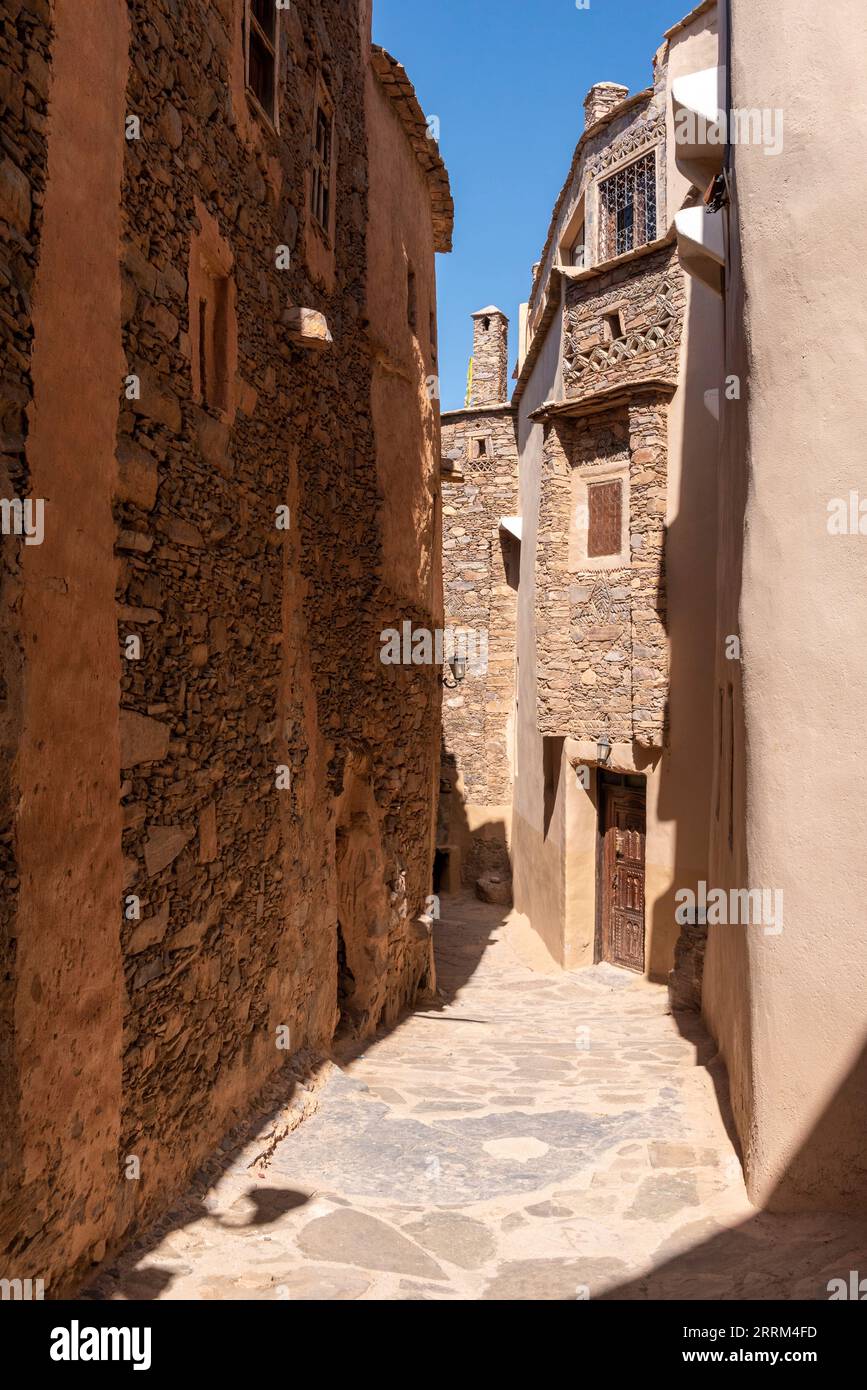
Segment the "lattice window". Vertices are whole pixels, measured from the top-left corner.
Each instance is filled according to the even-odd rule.
[[[656,163],[655,152],[651,152],[603,181],[599,184],[600,225],[600,260],[608,260],[649,243],[656,238]]]
[[[622,481],[618,480],[592,483],[588,487],[588,535],[587,550],[588,558],[593,558],[618,554],[621,548],[622,508]]]

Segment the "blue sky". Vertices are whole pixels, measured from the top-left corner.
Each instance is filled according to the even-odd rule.
[[[442,405],[445,410],[462,405],[471,346],[471,312],[495,302],[510,318],[510,372],[517,355],[517,308],[529,293],[531,266],[541,253],[552,209],[583,126],[583,98],[595,81],[617,81],[636,91],[651,84],[651,60],[664,31],[690,11],[698,0],[590,0],[589,8],[578,9],[574,0],[374,0],[374,38],[405,65],[426,114],[440,117],[440,147],[449,170],[456,207],[455,245],[451,255],[438,257],[439,320]]]

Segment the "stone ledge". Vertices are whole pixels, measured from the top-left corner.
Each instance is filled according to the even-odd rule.
[[[309,308],[291,307],[282,314],[282,321],[287,329],[287,335],[296,345],[317,352],[325,351],[333,345],[333,339],[326,318],[321,312]]]

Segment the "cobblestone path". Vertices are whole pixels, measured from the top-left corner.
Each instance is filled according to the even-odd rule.
[[[217,1180],[198,1183],[155,1232],[103,1274],[86,1297],[132,1299],[435,1300],[633,1298],[827,1298],[826,1282],[863,1264],[866,1234],[839,1216],[773,1216],[755,1211],[746,1198],[736,1151],[721,1117],[724,1077],[709,1061],[714,1048],[702,1032],[686,1038],[668,1013],[665,990],[608,966],[572,973],[533,973],[513,949],[499,910],[465,898],[447,901],[436,934],[441,995],[355,1056],[328,1063],[242,1147],[227,1156]]]

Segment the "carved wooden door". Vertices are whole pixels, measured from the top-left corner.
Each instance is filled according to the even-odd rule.
[[[607,787],[605,793],[605,825],[602,864],[602,957],[610,963],[643,973],[645,962],[645,836],[646,822],[645,793],[631,788]]]

